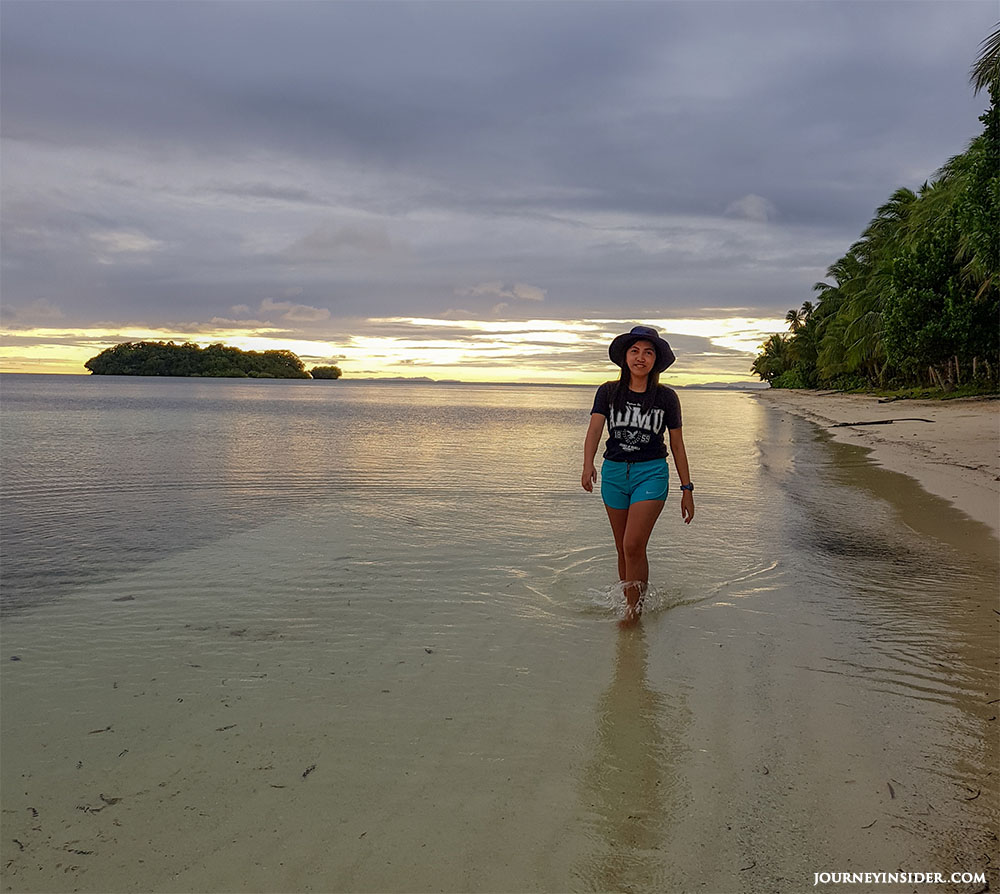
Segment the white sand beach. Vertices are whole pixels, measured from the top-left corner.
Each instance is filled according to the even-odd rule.
[[[901,400],[885,403],[873,396],[831,392],[776,389],[760,392],[760,398],[823,426],[837,440],[860,445],[872,449],[872,459],[884,467],[913,477],[928,491],[946,499],[972,518],[989,526],[996,536],[1000,536],[1000,400],[984,398],[958,399],[949,401]],[[865,424],[845,426],[844,423],[870,423],[893,419],[892,424]]]

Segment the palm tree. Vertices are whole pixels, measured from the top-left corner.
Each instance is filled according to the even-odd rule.
[[[789,369],[793,363],[789,348],[788,340],[780,334],[772,334],[761,346],[762,353],[755,358],[751,371],[759,376],[761,380],[770,382]]]
[[[900,188],[893,193],[889,200],[877,209],[876,214],[852,250],[863,265],[863,276],[849,290],[849,297],[845,309],[843,335],[845,342],[844,358],[850,371],[862,370],[871,382],[881,378],[885,368],[884,316],[891,287],[893,261],[911,231],[910,222],[919,203],[919,196],[910,189]],[[928,188],[926,183],[921,191],[922,196]]]
[[[980,299],[998,279],[1000,256],[996,235],[1000,210],[992,197],[999,170],[991,154],[988,147],[988,135],[984,134],[972,140],[966,152],[951,158],[937,173],[937,179],[921,188],[919,198],[913,207],[908,226],[907,243],[918,241],[924,233],[951,220],[957,223],[959,231],[956,259],[961,265],[964,280],[974,291],[976,300]]]
[[[971,141],[965,152],[952,158],[937,173],[943,188],[937,193],[936,205],[943,208],[943,213],[953,213],[960,232],[957,258],[963,266],[963,278],[974,288],[977,301],[994,294],[1000,281],[1000,255],[996,235],[1000,227],[1000,203],[997,198],[997,180],[1000,175],[1000,47],[1000,27],[982,42],[980,53],[973,67],[970,78],[976,92],[986,88],[990,95],[990,107],[980,119],[985,125],[983,133]]]
[[[984,40],[969,77],[976,91],[989,90],[991,104],[983,118],[985,131],[971,142],[966,152],[952,159],[918,191],[899,189],[880,207],[859,239],[827,271],[828,281],[813,286],[818,295],[816,307],[809,302],[785,315],[792,335],[768,339],[754,369],[768,380],[793,367],[805,378],[809,370],[822,382],[844,375],[863,375],[872,383],[908,373],[898,348],[898,330],[913,321],[900,318],[899,301],[914,287],[906,281],[918,272],[920,259],[946,239],[964,279],[951,298],[953,304],[964,296],[979,303],[974,313],[995,322],[977,328],[993,334],[1000,300],[1000,252],[995,234],[1000,231],[1000,204],[997,200],[998,164],[1000,154],[1000,26]],[[973,357],[996,357],[996,336],[970,347]],[[955,316],[959,323],[970,314]]]
[[[1000,90],[1000,26],[999,28],[981,42],[979,54],[970,72],[970,80],[977,95],[984,88],[989,92],[993,89]]]

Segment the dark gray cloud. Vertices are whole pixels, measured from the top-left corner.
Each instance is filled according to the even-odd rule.
[[[234,304],[255,308],[292,287],[302,291],[296,302],[336,318],[372,314],[440,315],[457,306],[478,314],[668,316],[736,306],[767,316],[811,297],[810,287],[857,236],[877,206],[899,185],[917,186],[977,134],[984,101],[967,86],[968,67],[997,16],[994,2],[932,2],[384,3],[7,2],[2,3],[3,291],[9,320],[62,318],[69,326],[99,319],[150,322],[229,318]],[[544,298],[526,312],[513,287]]]

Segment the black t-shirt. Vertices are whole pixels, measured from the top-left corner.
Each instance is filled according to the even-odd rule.
[[[611,461],[624,462],[642,462],[667,457],[667,449],[664,439],[664,432],[669,429],[678,429],[682,427],[680,403],[676,393],[668,387],[659,385],[654,396],[653,409],[643,413],[642,404],[645,394],[628,391],[624,411],[618,412],[612,409],[612,400],[616,388],[621,386],[616,382],[606,382],[600,386],[595,397],[592,413],[598,413],[606,417],[609,436],[606,443],[604,458]]]

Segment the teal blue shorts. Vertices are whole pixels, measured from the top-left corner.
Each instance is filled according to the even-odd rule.
[[[601,469],[601,493],[604,503],[609,507],[615,509],[628,509],[632,503],[650,500],[666,500],[669,486],[667,462],[665,458],[641,462],[618,462],[605,460]]]

